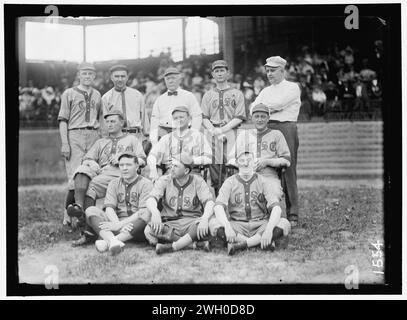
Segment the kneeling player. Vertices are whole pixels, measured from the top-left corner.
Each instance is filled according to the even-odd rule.
[[[281,217],[281,209],[279,205],[278,197],[273,192],[273,188],[268,184],[266,179],[254,172],[254,157],[252,153],[245,151],[241,151],[238,155],[237,159],[238,173],[228,178],[223,184],[219,192],[214,209],[216,217],[223,226],[228,243],[228,254],[232,255],[238,250],[260,245],[263,250],[272,250],[276,247],[286,247],[288,240],[287,236],[290,230],[290,224],[287,219]],[[226,216],[225,210],[229,211],[230,221]]]
[[[150,214],[146,207],[145,203],[153,187],[151,181],[137,174],[139,166],[137,156],[131,152],[125,152],[118,157],[121,177],[113,179],[108,186],[104,203],[105,212],[94,206],[92,206],[86,209],[86,219],[88,224],[103,240],[97,240],[95,244],[98,251],[103,252],[109,250],[113,255],[119,253],[124,246],[124,242],[134,238],[137,241],[145,241],[144,230],[150,219]]]
[[[171,173],[160,177],[156,182],[152,191],[146,203],[148,208],[151,213],[151,221],[145,230],[146,237],[151,244],[156,245],[156,253],[161,254],[167,252],[171,252],[180,250],[190,245],[195,241],[204,241],[204,248],[207,252],[210,250],[208,241],[210,234],[209,230],[213,231],[212,234],[217,234],[216,227],[220,227],[220,223],[213,217],[213,210],[214,202],[208,186],[201,176],[191,174],[192,159],[187,153],[183,153],[176,158],[172,159]],[[157,206],[161,199],[163,208],[161,214]]]

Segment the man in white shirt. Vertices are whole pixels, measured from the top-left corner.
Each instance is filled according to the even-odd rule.
[[[111,80],[115,86],[102,96],[103,115],[113,110],[120,110],[124,116],[124,125],[123,132],[126,132],[136,134],[138,138],[143,139],[142,134],[146,134],[145,129],[146,129],[145,104],[143,95],[136,89],[127,86],[128,76],[128,68],[124,65],[115,65],[110,68]],[[103,136],[107,135],[107,129],[104,129]]]
[[[173,109],[178,106],[185,106],[188,108],[190,116],[192,117],[191,124],[192,129],[200,130],[202,119],[202,112],[196,97],[191,92],[184,90],[179,87],[181,80],[180,73],[177,68],[171,67],[165,71],[164,76],[165,83],[168,90],[157,98],[154,104],[151,117],[150,138],[152,145],[156,144],[160,138],[166,134],[171,132],[175,127],[173,123],[172,114]]]
[[[262,90],[252,105],[252,108],[257,105],[262,103],[269,108],[270,115],[268,127],[272,129],[280,130],[284,136],[289,147],[291,158],[291,165],[287,168],[282,176],[282,184],[285,196],[287,218],[290,222],[292,227],[298,226],[298,200],[297,177],[296,167],[297,161],[297,153],[299,144],[297,128],[296,124],[301,104],[300,96],[301,92],[299,84],[285,80],[284,76],[285,70],[286,60],[277,55],[266,59],[265,69],[270,85]]]

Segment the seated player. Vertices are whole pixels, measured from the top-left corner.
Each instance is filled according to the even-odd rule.
[[[203,245],[204,250],[209,251],[209,242],[210,234],[217,235],[220,224],[213,216],[213,209],[214,203],[213,198],[208,186],[201,176],[197,175],[191,173],[192,158],[187,153],[182,153],[176,158],[172,159],[172,165],[170,174],[162,176],[157,180],[151,193],[146,203],[148,209],[151,213],[151,220],[145,231],[146,238],[152,245],[156,245],[156,253],[159,254],[181,250],[196,241],[204,242]],[[161,199],[163,208],[161,213],[157,206]]]
[[[256,129],[246,130],[240,130],[236,140],[236,146],[237,150],[242,149],[247,149],[255,154],[254,171],[263,176],[267,179],[267,183],[273,188],[273,193],[281,200],[283,193],[280,179],[278,175],[277,170],[281,168],[289,167],[291,161],[289,148],[283,134],[278,130],[273,130],[267,127],[269,116],[269,109],[263,104],[258,104],[252,110],[252,119],[255,125]]]
[[[81,165],[76,170],[74,176],[75,193],[74,194],[75,203],[68,206],[67,210],[68,216],[84,219],[84,211],[89,207],[95,205],[97,199],[105,197],[107,187],[110,181],[115,178],[120,177],[120,171],[118,165],[118,156],[122,153],[126,151],[134,152],[137,156],[140,167],[145,165],[145,155],[140,141],[134,135],[121,132],[124,124],[122,111],[116,110],[112,110],[104,116],[109,135],[108,137],[99,139],[95,143],[85,156]],[[78,241],[74,241],[73,245],[81,245],[87,242],[87,236],[93,234],[87,230]]]
[[[192,157],[195,171],[197,170],[196,166],[211,164],[212,159],[212,150],[207,140],[201,132],[195,129],[189,129],[188,127],[191,121],[191,117],[187,107],[183,106],[179,106],[174,108],[172,113],[173,121],[176,127],[173,132],[166,134],[159,140],[157,144],[153,146],[147,159],[150,171],[150,178],[154,181],[158,179],[157,165],[161,165],[164,175],[171,165],[171,159],[183,152],[190,154]]]
[[[110,251],[112,255],[119,253],[124,246],[124,242],[133,239],[137,241],[145,241],[144,230],[150,219],[150,214],[146,207],[145,203],[153,187],[152,181],[137,174],[139,166],[137,156],[131,152],[124,152],[118,158],[121,177],[113,179],[108,186],[104,203],[105,212],[94,205],[86,209],[86,217],[87,223],[93,230],[102,239],[95,242],[96,249],[100,252]]]
[[[262,176],[254,172],[254,157],[252,153],[243,150],[238,154],[237,165],[239,169],[238,173],[228,178],[223,184],[219,192],[214,209],[216,217],[220,223],[224,226],[224,230],[228,243],[228,254],[232,255],[238,250],[254,247],[260,245],[263,250],[285,247],[288,243],[288,234],[290,230],[290,224],[287,219],[281,217],[281,210],[277,196],[273,193],[273,189]],[[226,210],[230,218],[228,219],[226,215]]]

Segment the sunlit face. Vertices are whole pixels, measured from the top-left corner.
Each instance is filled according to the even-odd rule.
[[[190,119],[188,113],[181,111],[175,111],[172,116],[176,128],[178,128],[182,130],[188,127]]]
[[[78,73],[79,83],[84,86],[90,86],[92,85],[94,80],[95,80],[96,73],[94,71],[90,70],[80,70]]]
[[[175,91],[179,87],[181,79],[180,74],[170,74],[164,78],[166,86],[169,91]]]
[[[217,83],[222,83],[227,81],[229,77],[229,72],[227,68],[223,67],[220,67],[216,68],[212,71],[212,75],[213,77]]]
[[[124,70],[117,70],[111,73],[111,80],[113,83],[115,88],[119,90],[121,90],[126,87],[127,82],[129,78],[127,72]]]
[[[120,132],[123,126],[124,122],[118,115],[111,115],[106,118],[105,121],[108,131],[109,134],[115,134],[119,132]]]
[[[182,178],[189,173],[189,169],[184,166],[180,161],[176,159],[172,159],[171,174],[172,177],[178,179]]]
[[[240,155],[238,159],[237,160],[237,165],[239,169],[245,169],[250,168],[254,166],[254,155],[251,153],[245,153],[241,155]]]
[[[266,71],[267,77],[271,85],[272,84],[276,84],[282,81],[284,77],[284,69],[281,67],[274,67],[266,66]]]
[[[252,119],[255,125],[256,129],[260,131],[264,130],[267,126],[267,125],[269,118],[269,114],[264,112],[256,112],[252,114]]]
[[[121,174],[122,177],[127,180],[134,178],[137,175],[137,171],[139,167],[138,163],[136,163],[134,158],[123,156],[122,158],[121,156],[119,163],[119,167]]]

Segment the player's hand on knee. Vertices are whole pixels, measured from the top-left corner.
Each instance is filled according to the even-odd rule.
[[[69,144],[62,144],[61,151],[61,155],[67,160],[71,159],[70,158],[71,149]]]
[[[152,230],[155,234],[159,234],[161,231],[163,225],[162,224],[161,216],[160,215],[156,213],[152,213],[150,225]]]
[[[202,218],[199,224],[198,225],[197,233],[198,239],[200,239],[207,235],[209,226],[208,221],[208,219]]]
[[[237,236],[235,232],[231,226],[230,225],[226,225],[228,226],[225,226],[225,233],[227,240],[227,242],[232,243],[236,241],[236,236]]]
[[[267,227],[261,238],[261,249],[264,249],[269,246],[272,242],[273,230]]]

